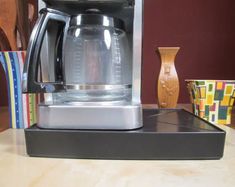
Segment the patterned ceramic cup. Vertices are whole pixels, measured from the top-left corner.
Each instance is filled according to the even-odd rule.
[[[22,94],[22,86],[21,79],[23,70],[23,66],[26,53],[26,51],[17,51],[1,52],[0,50],[0,66],[2,65],[3,69],[4,69],[7,82],[8,92],[8,97],[10,120],[10,127],[13,128],[26,128],[35,123],[36,123],[36,112],[37,96],[34,94]],[[3,76],[5,75],[0,75]]]
[[[194,114],[212,123],[217,124],[230,124],[231,122],[231,115],[235,97],[235,80],[186,80],[187,86],[190,96],[191,101],[193,106],[193,110]]]

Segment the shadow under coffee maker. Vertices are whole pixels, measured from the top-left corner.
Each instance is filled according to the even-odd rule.
[[[23,78],[23,93],[41,93],[45,98],[38,106],[38,123],[25,130],[27,152],[31,156],[62,157],[75,158],[129,159],[216,159],[222,157],[225,132],[183,110],[143,110],[141,103],[141,76],[142,54],[143,16],[143,0],[43,0],[47,7],[39,11],[40,15],[31,35],[24,67]],[[200,143],[203,143],[203,148]]]

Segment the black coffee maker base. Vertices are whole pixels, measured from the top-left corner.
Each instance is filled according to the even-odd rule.
[[[25,135],[27,152],[29,156],[44,157],[69,158],[103,159],[126,159],[143,160],[166,159],[220,159],[223,155],[225,139],[225,132],[213,125],[203,120],[184,110],[172,109],[167,110],[161,109],[145,109],[143,112],[143,121],[144,125],[141,129],[125,131],[109,130],[76,130],[44,129],[38,128],[36,124],[25,130]]]

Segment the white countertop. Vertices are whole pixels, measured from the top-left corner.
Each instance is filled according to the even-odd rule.
[[[0,133],[0,187],[58,187],[62,186],[67,187],[107,187],[150,187],[154,186],[169,187],[177,186],[186,187],[235,187],[235,130],[224,126],[222,128],[227,131],[224,157],[220,160],[205,160],[183,161],[143,161],[109,160],[73,159],[36,158],[27,156],[26,151],[24,137],[24,131],[20,130],[10,129]]]

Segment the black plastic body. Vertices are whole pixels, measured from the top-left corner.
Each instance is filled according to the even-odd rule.
[[[144,127],[140,129],[128,131],[81,130],[41,129],[35,125],[25,130],[26,145],[28,155],[33,156],[65,158],[79,158],[102,159],[128,159],[142,160],[165,159],[220,159],[223,155],[225,139],[225,132],[213,125],[203,120],[184,110],[164,110],[148,109],[143,111],[143,115]]]

